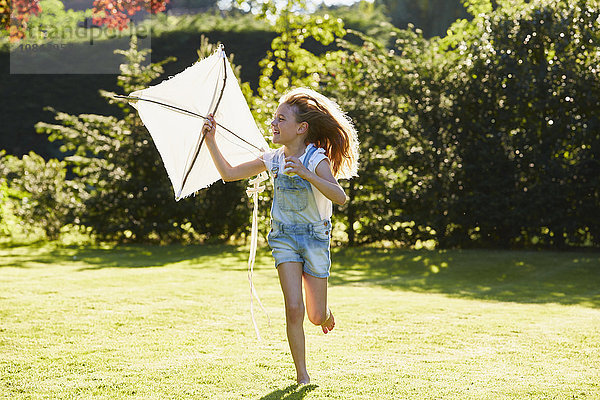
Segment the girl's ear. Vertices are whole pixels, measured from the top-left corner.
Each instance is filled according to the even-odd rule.
[[[298,127],[298,134],[303,134],[307,132],[308,130],[308,123],[306,122],[301,122]]]

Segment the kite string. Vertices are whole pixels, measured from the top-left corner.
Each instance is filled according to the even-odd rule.
[[[268,179],[268,175],[262,171],[259,175],[249,181],[251,186],[247,188],[246,192],[248,196],[253,198],[254,207],[253,208],[251,234],[251,239],[250,252],[248,262],[248,277],[250,288],[250,307],[252,320],[257,337],[260,342],[261,338],[255,318],[253,307],[253,299],[255,296],[261,308],[267,317],[269,325],[270,327],[270,318],[263,305],[257,293],[252,280],[257,248],[258,224],[258,194],[265,190],[265,186],[259,184]]]

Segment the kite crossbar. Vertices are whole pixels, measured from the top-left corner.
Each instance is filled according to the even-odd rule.
[[[144,101],[156,104],[171,109],[199,118],[206,119],[207,117],[200,114],[179,107],[164,103],[151,99],[144,98],[133,96],[113,95],[113,97],[121,99],[131,100],[138,101]],[[262,153],[264,150],[249,142],[232,131],[226,127],[222,125],[217,122],[216,124],[242,141],[251,146]]]

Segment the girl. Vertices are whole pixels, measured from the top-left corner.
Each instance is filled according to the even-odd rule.
[[[233,167],[225,160],[215,143],[216,122],[211,114],[205,122],[202,132],[212,157],[223,180],[232,181],[248,178],[268,170],[274,181],[274,196],[271,211],[271,229],[268,238],[284,297],[286,316],[286,326],[288,341],[296,369],[298,384],[308,384],[310,380],[305,364],[305,340],[303,326],[305,307],[310,321],[327,333],[335,327],[335,320],[327,304],[327,281],[331,264],[329,246],[331,228],[332,202],[343,205],[347,197],[335,178],[351,178],[357,174],[358,142],[356,132],[352,124],[336,103],[310,89],[301,88],[293,90],[282,97],[271,125],[273,143],[282,145],[279,149],[268,151],[255,160]],[[305,304],[302,297],[302,282],[305,290]]]

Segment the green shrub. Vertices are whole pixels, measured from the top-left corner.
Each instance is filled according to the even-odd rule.
[[[0,183],[2,199],[2,216],[5,221],[4,230],[8,234],[14,233],[16,221],[21,221],[28,228],[41,228],[48,239],[53,240],[58,238],[61,228],[68,224],[78,223],[78,217],[83,209],[83,203],[87,196],[81,184],[76,181],[66,179],[66,162],[53,159],[46,161],[40,156],[32,152],[20,158],[6,155],[2,160],[3,169],[6,174],[4,180]],[[11,219],[10,213],[19,219]]]
[[[396,200],[395,194],[403,183],[402,172],[397,170],[400,162],[395,149],[404,145],[405,135],[399,134],[401,117],[398,112],[400,105],[400,99],[395,93],[398,82],[397,77],[400,70],[399,58],[382,47],[376,41],[351,30],[354,35],[360,35],[365,44],[358,46],[343,40],[338,40],[338,45],[345,51],[335,54],[336,62],[323,79],[321,89],[325,94],[334,98],[352,119],[359,134],[360,146],[359,177],[341,183],[346,190],[349,200],[346,206],[340,208],[338,218],[346,228],[347,239],[350,245],[386,240],[399,241],[404,240],[395,227],[397,222],[401,218],[401,205]]]
[[[391,52],[365,36],[363,47],[340,43],[346,54],[327,74],[321,88],[340,101],[356,123],[361,137],[361,161],[360,176],[346,185],[352,201],[342,210],[350,243],[366,243],[382,240],[411,244],[435,241],[443,247],[497,246],[507,247],[600,245],[600,179],[597,173],[600,147],[600,123],[597,113],[600,102],[600,82],[598,76],[600,35],[596,29],[600,10],[594,1],[539,1],[528,3],[503,2],[495,10],[487,0],[466,2],[475,19],[458,21],[444,38],[424,39],[420,31],[409,29],[396,32],[397,40]]]
[[[600,244],[600,203],[598,169],[598,152],[600,148],[600,126],[597,111],[600,101],[600,82],[598,76],[600,34],[596,27],[600,11],[594,1],[536,1],[528,3],[503,3],[494,10],[488,1],[472,1],[467,4],[476,17],[471,22],[458,21],[444,39],[428,41],[429,62],[423,57],[412,69],[416,84],[408,91],[399,86],[408,107],[404,114],[405,127],[420,144],[405,155],[404,168],[412,170],[407,182],[412,189],[402,193],[402,211],[419,225],[431,227],[442,246],[575,246]],[[399,50],[403,58],[413,59],[415,41],[400,44]]]

